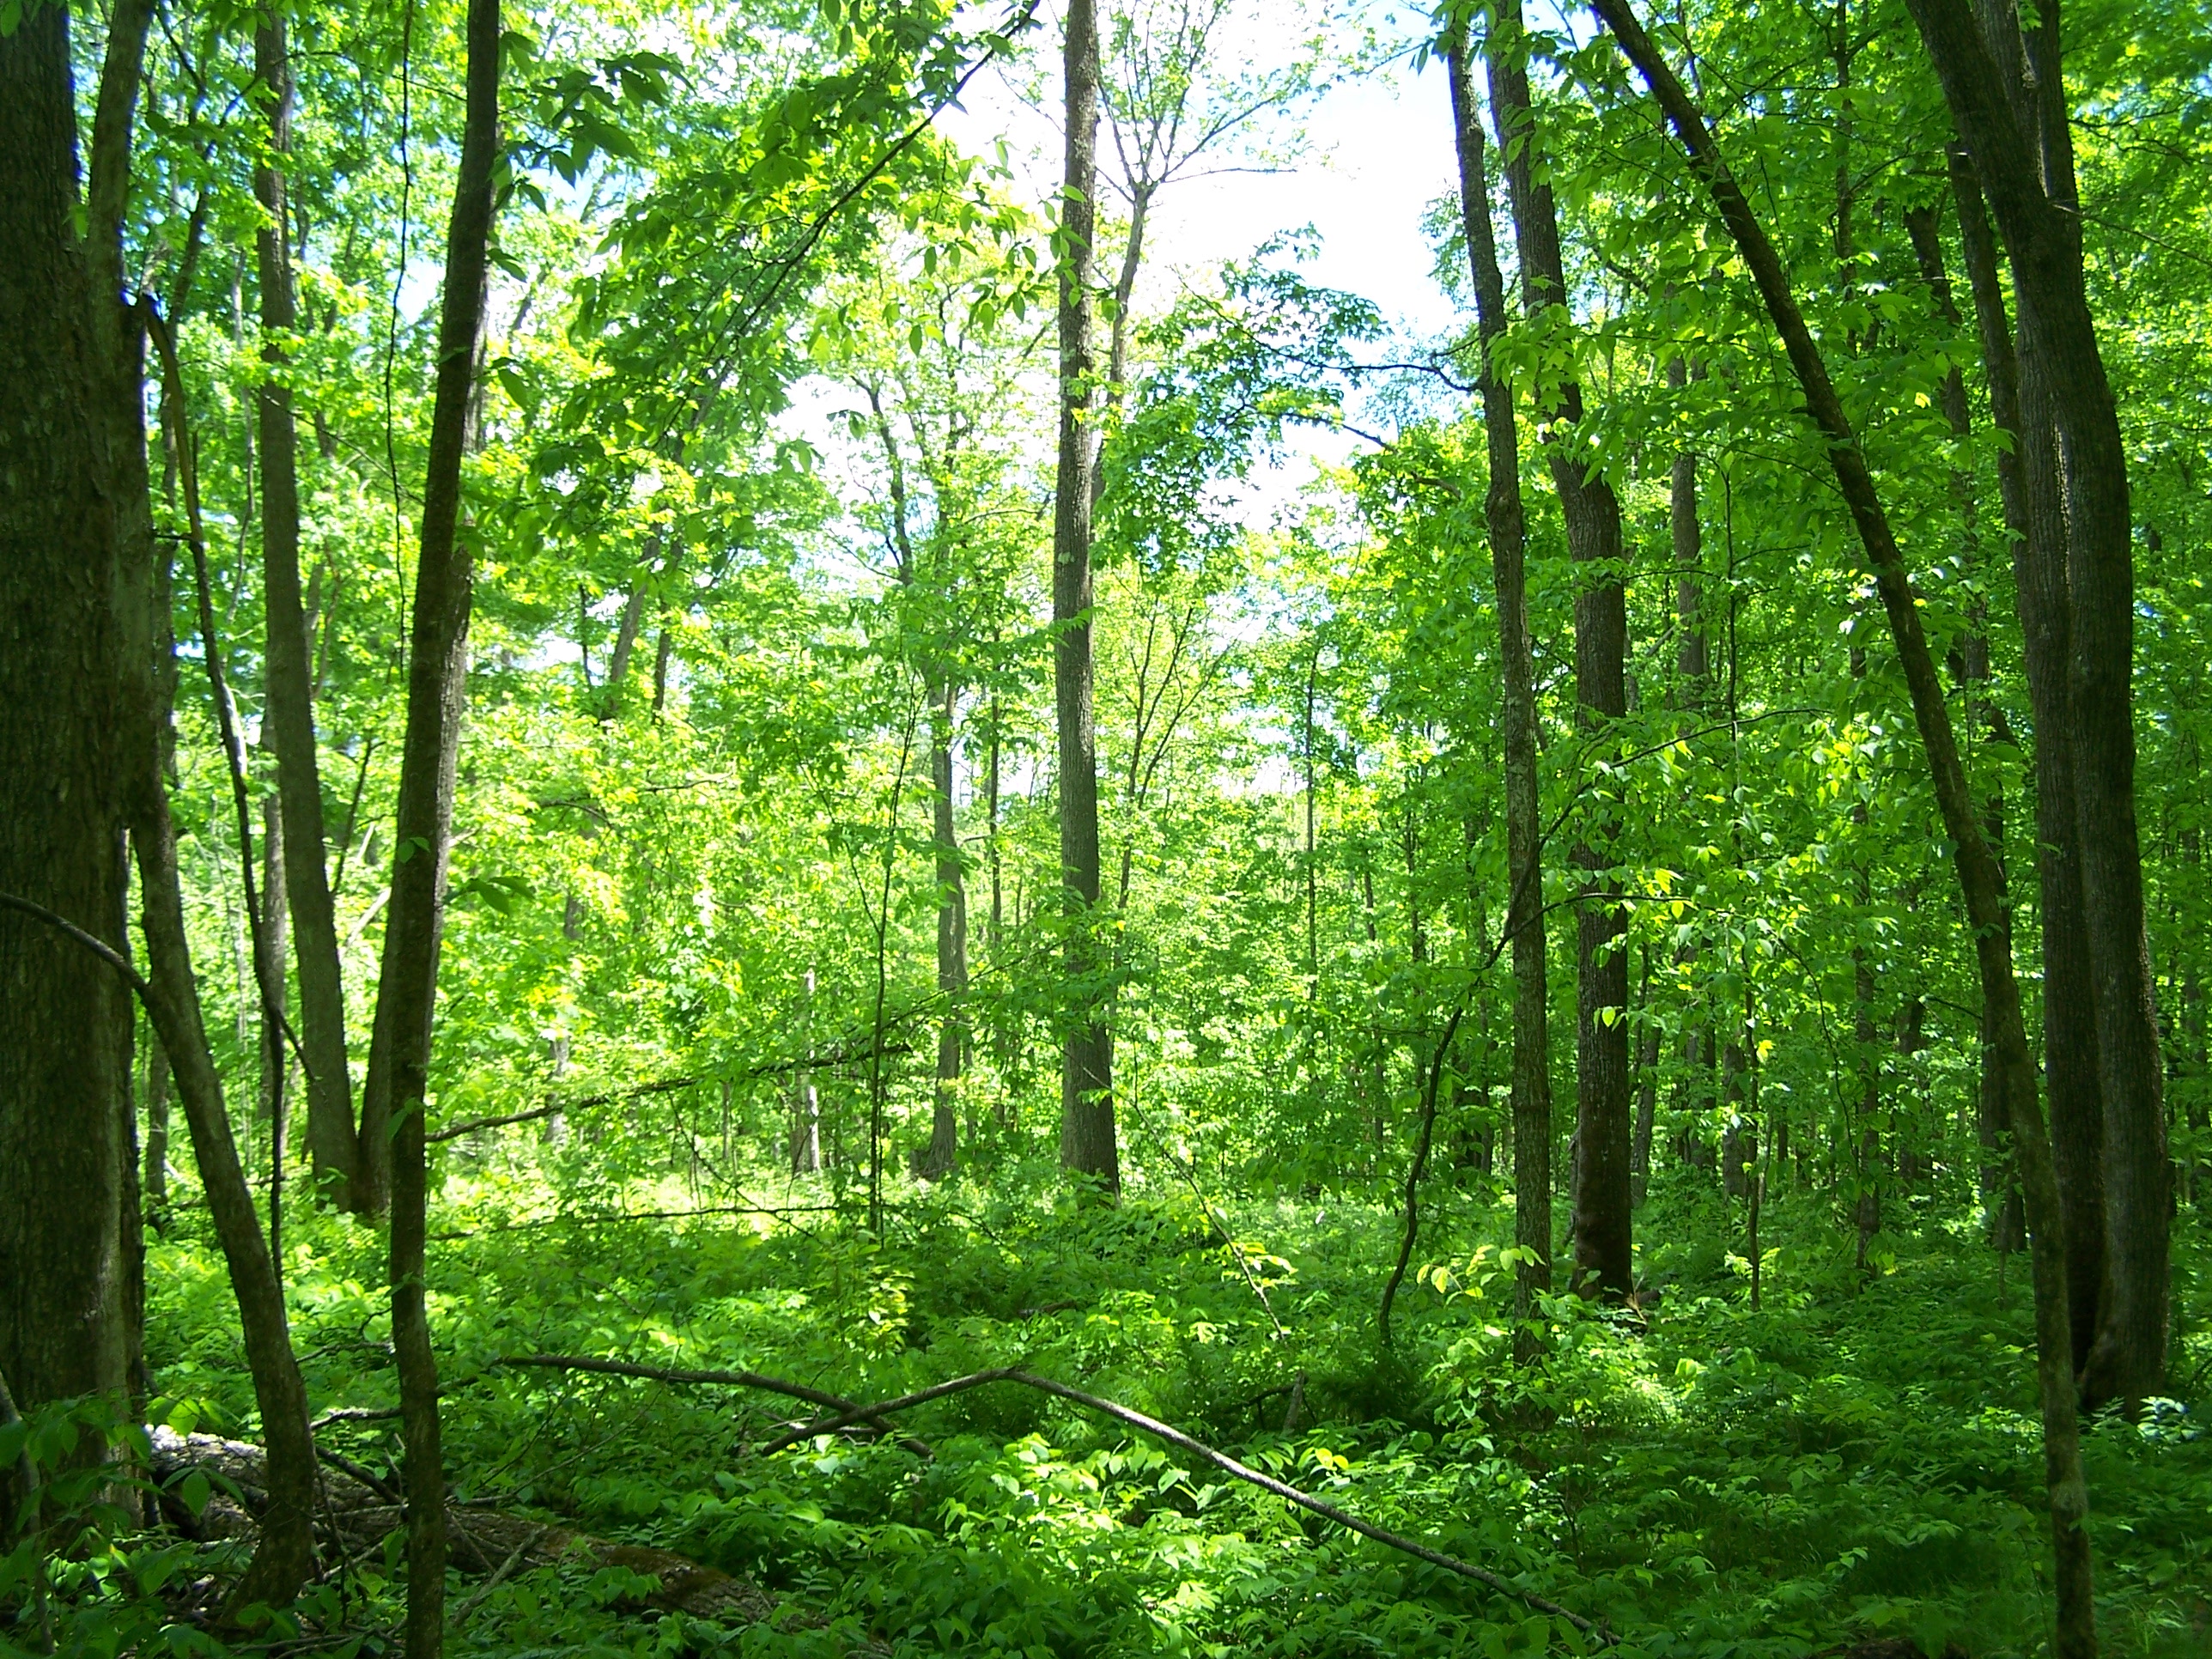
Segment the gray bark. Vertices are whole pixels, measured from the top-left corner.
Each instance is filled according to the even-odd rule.
[[[1066,969],[1073,988],[1063,1048],[1061,1160],[1066,1169],[1117,1193],[1120,1179],[1112,1088],[1112,1036],[1103,1016],[1105,1000],[1093,983],[1099,967],[1094,934],[1101,890],[1091,625],[1092,586],[1091,553],[1097,396],[1093,331],[1099,51],[1094,0],[1068,0],[1063,58],[1066,137],[1058,312],[1060,386],[1059,438],[1054,495],[1053,608],[1062,886],[1068,933]]]

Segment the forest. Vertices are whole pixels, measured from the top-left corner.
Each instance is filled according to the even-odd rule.
[[[0,79],[0,1655],[176,1656],[1419,1659],[2186,1659],[2212,1649],[2212,917],[2203,754],[2212,723],[2212,5],[2196,0],[3,0]]]

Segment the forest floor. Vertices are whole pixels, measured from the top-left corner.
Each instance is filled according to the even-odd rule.
[[[902,1416],[929,1458],[890,1440],[817,1439],[771,1457],[754,1451],[811,1408],[761,1392],[497,1364],[514,1354],[579,1354],[675,1368],[747,1368],[860,1400],[883,1399],[983,1367],[1019,1365],[1138,1407],[1361,1516],[1492,1570],[1620,1632],[1632,1654],[1790,1658],[1887,1637],[1986,1659],[2045,1650],[2048,1572],[2024,1257],[2003,1262],[1973,1238],[1901,1225],[1863,1276],[1827,1197],[1792,1188],[1766,1206],[1759,1310],[1741,1244],[1651,1248],[1640,1266],[1657,1299],[1634,1316],[1549,1302],[1542,1363],[1510,1364],[1510,1200],[1479,1177],[1433,1189],[1389,1355],[1378,1351],[1374,1310],[1401,1221],[1387,1204],[1294,1195],[1202,1203],[1190,1187],[1132,1192],[1117,1209],[1075,1203],[1042,1166],[897,1193],[879,1244],[820,1186],[760,1176],[748,1199],[783,1212],[612,1219],[731,1206],[732,1194],[675,1179],[558,1191],[530,1171],[453,1179],[433,1209],[432,1321],[440,1342],[447,1469],[459,1502],[679,1553],[756,1584],[785,1605],[770,1620],[726,1624],[641,1607],[635,1575],[584,1560],[525,1566],[473,1603],[457,1652],[918,1653],[1526,1656],[1580,1646],[1562,1623],[1348,1534],[1063,1401],[1009,1385],[974,1389]],[[2212,1654],[2212,1303],[2201,1212],[2185,1206],[2177,1227],[2175,1400],[2086,1436],[2106,1652],[2154,1659]],[[295,1335],[317,1411],[393,1403],[381,1266],[373,1232],[338,1218],[294,1222],[285,1254]],[[187,1209],[149,1249],[149,1360],[171,1417],[250,1437],[252,1407],[221,1261]],[[1718,1194],[1657,1191],[1640,1222],[1650,1238],[1742,1238]],[[393,1614],[386,1554],[353,1565],[339,1622],[374,1635]],[[330,1423],[322,1440],[372,1471],[397,1460],[395,1425],[374,1419]]]

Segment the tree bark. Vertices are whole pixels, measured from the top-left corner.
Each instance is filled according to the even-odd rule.
[[[1697,110],[1623,0],[1592,0],[1593,8],[1650,87],[1754,278],[1822,437],[1836,483],[1872,564],[1893,643],[1899,653],[1972,933],[1984,1006],[1994,1010],[2007,1106],[2033,1237],[2039,1388],[2043,1421],[2046,1485],[2056,1557],[2057,1651],[2061,1659],[2094,1659],[2096,1650],[2092,1559],[2075,1392],[2069,1359],[2064,1225],[2005,933],[2005,902],[2001,869],[1984,840],[1937,672],[1929,650],[1905,566],[1863,453],[1792,293],[1784,268]]]
[[[289,151],[293,87],[283,20],[274,13],[263,15],[255,31],[256,70],[268,100],[270,162],[255,167],[255,191],[267,221],[256,234],[264,359],[272,371],[256,391],[257,434],[262,495],[260,515],[266,623],[264,740],[276,754],[284,836],[283,866],[299,969],[301,1035],[307,1066],[307,1137],[317,1191],[342,1206],[350,1205],[356,1153],[337,933],[328,876],[324,805],[312,706],[313,679],[310,627],[301,598],[296,428],[291,388],[283,380],[284,358],[278,340],[296,327],[296,308],[288,241],[287,182],[282,168]],[[273,888],[264,896],[273,918],[280,899]]]
[[[2132,1407],[2162,1384],[2166,1368],[2170,1267],[2169,1199],[2162,1071],[2146,933],[2134,783],[2132,542],[2126,454],[2087,301],[2057,0],[2039,6],[2038,27],[2024,33],[2009,6],[1978,22],[1966,0],[1912,0],[1911,9],[1962,139],[1972,152],[2010,258],[2020,315],[2023,414],[2033,427],[2050,423],[2064,511],[2067,625],[2063,672],[2069,711],[2086,942],[2095,1019],[2106,1261],[2095,1340],[2082,1373],[2086,1403],[2119,1400]]]
[[[87,282],[87,252],[72,224],[78,205],[67,8],[31,9],[0,42],[0,149],[10,164],[0,199],[0,769],[10,798],[0,817],[0,890],[40,903],[123,951],[125,795],[118,678],[126,641],[115,616],[120,581],[116,495],[129,482],[104,430],[109,334],[119,296]],[[117,1091],[129,1095],[129,994],[98,957],[31,917],[0,914],[0,1364],[22,1409],[82,1394],[121,1395],[129,1380],[122,1219],[124,1139]]]
[[[1516,1208],[1516,1316],[1524,1332],[1535,1310],[1535,1297],[1552,1289],[1552,1115],[1536,715],[1533,691],[1533,652],[1527,608],[1525,508],[1521,489],[1517,426],[1511,394],[1492,356],[1507,328],[1507,310],[1491,213],[1483,131],[1462,27],[1448,40],[1447,55],[1455,131],[1461,210],[1474,280],[1481,356],[1479,369],[1489,475],[1485,505],[1498,623],[1509,892],[1505,925],[1510,942],[1513,987],[1510,1102]],[[1528,1358],[1525,1334],[1516,1348]]]
[[[937,986],[945,1005],[939,1027],[931,1139],[916,1164],[918,1173],[939,1180],[953,1171],[958,1158],[957,1103],[968,1045],[966,1008],[968,978],[966,892],[954,808],[954,759],[952,744],[957,693],[948,682],[933,700],[931,763],[933,794],[933,842],[939,902],[937,921]]]
[[[2102,1163],[2103,1109],[2079,840],[2071,702],[2065,676],[2069,627],[2063,506],[2045,378],[2021,375],[1978,172],[1964,145],[1950,150],[1949,170],[1995,424],[2014,439],[1996,459],[2001,499],[2009,536],[2034,732],[2037,837],[2043,972],[2044,1061],[2056,1174],[2065,1212],[2073,1370],[2078,1375],[2088,1360],[2105,1294],[2106,1225]]]
[[[1624,908],[1610,867],[1618,828],[1613,814],[1601,805],[1592,814],[1571,856],[1583,874],[1577,916],[1577,1121],[1572,1180],[1576,1288],[1618,1300],[1632,1289],[1632,1217],[1630,1182],[1631,1085]],[[1547,390],[1546,451],[1578,577],[1575,604],[1575,678],[1578,725],[1596,761],[1607,747],[1608,728],[1626,714],[1626,626],[1620,510],[1611,485],[1589,471],[1577,435],[1584,412],[1580,385],[1569,377]],[[1544,320],[1567,301],[1555,202],[1545,171],[1527,72],[1527,39],[1518,0],[1499,0],[1488,46],[1490,82],[1519,252],[1525,305],[1532,319]]]
[[[1091,544],[1096,435],[1091,419],[1097,406],[1093,332],[1099,48],[1094,0],[1068,0],[1064,50],[1066,141],[1058,279],[1060,414],[1054,508],[1053,602],[1061,866],[1067,941],[1066,964],[1073,991],[1063,1050],[1061,1158],[1065,1169],[1118,1193],[1120,1178],[1112,1087],[1112,1037],[1103,1015],[1104,1000],[1096,986],[1100,867],[1092,649]]]
[[[406,733],[379,1000],[392,1142],[391,1278],[394,1345],[400,1377],[407,1519],[408,1603],[405,1645],[409,1659],[436,1659],[442,1649],[447,1533],[436,1369],[425,1306],[426,1152],[424,1117],[458,753],[465,696],[474,560],[473,534],[461,535],[462,467],[484,314],[499,118],[500,12],[498,0],[470,0],[467,15],[466,112],[445,267],[434,404],[425,476],[411,635]]]
[[[246,1573],[230,1595],[229,1607],[289,1602],[313,1569],[316,1466],[304,1386],[291,1346],[284,1302],[273,1258],[260,1228],[208,1046],[189,950],[176,863],[175,840],[165,794],[156,787],[145,789],[133,833],[140,871],[149,966],[148,1009],[173,1070],[210,1209],[239,1308],[242,1336],[269,1455],[270,1507],[261,1518],[261,1540]],[[142,744],[149,762],[154,747]]]

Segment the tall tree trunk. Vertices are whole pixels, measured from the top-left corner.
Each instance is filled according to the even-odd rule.
[[[2087,933],[2075,783],[2073,720],[2064,669],[2069,628],[2063,511],[2046,387],[2041,377],[2023,377],[2016,357],[1992,232],[1975,163],[1964,146],[1953,147],[1949,170],[1995,424],[2014,439],[1996,458],[2001,497],[2010,541],[2034,730],[2037,841],[2043,972],[2044,1062],[2056,1175],[2065,1213],[2073,1369],[2078,1376],[2088,1360],[2105,1292],[2106,1238],[2099,1043]]]
[[[230,1607],[289,1602],[313,1567],[313,1522],[316,1496],[316,1468],[304,1385],[291,1347],[283,1296],[269,1246],[262,1235],[207,1042],[185,930],[168,803],[148,767],[132,834],[140,870],[149,967],[148,1010],[173,1069],[210,1211],[233,1285],[267,1455],[269,1505],[259,1518],[260,1540],[247,1572],[231,1593]],[[154,748],[147,732],[143,755],[150,762]]]
[[[2133,1405],[2161,1385],[2166,1371],[2170,1262],[2168,1170],[2160,1056],[2146,933],[2134,784],[2132,533],[2125,450],[2087,300],[2057,0],[2038,6],[2038,27],[2024,34],[2011,7],[1992,8],[1979,25],[1966,0],[1911,0],[1911,9],[1961,137],[1972,153],[2010,258],[2020,315],[2023,416],[2052,434],[2064,509],[2067,627],[2064,648],[2087,951],[2095,1020],[2106,1256],[2103,1302],[2081,1386],[2087,1404],[2118,1399]]]
[[[263,797],[262,893],[264,909],[261,926],[255,934],[257,984],[268,988],[270,1003],[280,1012],[287,1006],[288,982],[286,910],[280,898],[286,876],[281,795],[271,793]],[[274,1146],[281,1144],[286,1073],[291,1057],[286,1044],[284,1028],[265,1004],[261,1014],[258,1047],[259,1064],[258,1115],[272,1125],[272,1164],[275,1160]]]
[[[164,779],[177,678],[172,666],[149,658],[128,663],[126,684],[132,715],[132,841],[139,870],[150,981],[142,993],[182,1101],[201,1181],[240,1310],[241,1332],[267,1449],[270,1504],[261,1521],[261,1542],[246,1574],[232,1591],[230,1607],[289,1601],[313,1568],[316,1466],[303,1382],[290,1344],[286,1309],[271,1242],[262,1234],[206,1036],[185,920],[174,832]],[[167,325],[153,320],[163,370],[162,410],[182,486],[188,543],[204,595],[202,630],[212,637],[211,610],[204,604],[206,556],[193,442],[188,431],[181,370]],[[131,584],[142,608],[167,601],[149,563],[147,574]],[[261,981],[264,1024],[282,1006],[265,978]],[[165,619],[149,623],[149,634],[173,651]],[[227,690],[218,672],[210,675],[220,706],[227,708]],[[204,655],[211,665],[221,659],[218,641],[204,641]],[[250,905],[252,883],[250,859],[241,872]],[[227,714],[222,720],[227,747],[236,740]],[[239,830],[243,840],[249,820],[241,808]]]
[[[1491,212],[1483,132],[1462,27],[1448,40],[1447,56],[1455,122],[1462,216],[1474,279],[1481,355],[1479,368],[1489,475],[1485,502],[1499,635],[1509,891],[1505,924],[1510,942],[1513,987],[1510,1102],[1516,1206],[1516,1317],[1523,1332],[1516,1351],[1528,1357],[1528,1329],[1538,1295],[1552,1289],[1552,1116],[1536,715],[1525,574],[1526,526],[1519,471],[1518,434],[1511,393],[1492,356],[1507,327],[1507,309]]]
[[[169,1154],[171,1074],[166,1051],[157,1038],[146,1043],[145,1135],[142,1187],[147,1222],[158,1234],[167,1232],[168,1197],[167,1180]]]
[[[788,1151],[791,1172],[794,1176],[818,1173],[822,1166],[818,1097],[810,1068],[805,1059],[794,1071]],[[811,1056],[813,1038],[812,1006],[816,986],[815,969],[810,967],[805,974],[799,1050],[803,1057]]]
[[[968,964],[966,894],[955,813],[953,732],[957,691],[948,682],[933,700],[932,763],[935,872],[939,896],[937,923],[937,979],[945,1008],[939,1027],[931,1139],[916,1164],[918,1173],[939,1180],[956,1168],[958,1153],[957,1100],[967,1048]]]
[[[0,198],[0,772],[10,797],[0,817],[0,890],[58,913],[121,951],[125,906],[123,734],[117,697],[125,638],[117,624],[118,493],[129,487],[128,465],[111,452],[106,424],[111,318],[120,296],[87,281],[87,249],[75,230],[77,166],[66,7],[30,9],[0,41],[0,151],[9,161]],[[112,969],[79,945],[28,916],[0,912],[0,1369],[22,1409],[86,1393],[121,1396],[130,1380],[122,1217],[125,1143],[117,1091],[129,1094],[130,999]],[[106,1448],[88,1443],[80,1453],[96,1461]]]
[[[271,888],[264,898],[272,915],[288,899],[299,969],[301,1037],[307,1064],[307,1142],[317,1191],[342,1205],[350,1204],[356,1153],[337,933],[327,871],[324,806],[313,720],[311,627],[301,599],[296,430],[291,387],[284,382],[280,339],[296,327],[296,308],[288,241],[286,159],[289,155],[293,89],[284,22],[273,12],[260,19],[255,33],[256,71],[268,100],[269,160],[254,171],[255,191],[267,221],[256,234],[264,359],[273,371],[256,391],[257,432],[262,500],[260,520],[266,621],[264,739],[276,754],[284,835],[283,898]]]
[[[447,1528],[436,1369],[425,1306],[426,1153],[423,1121],[459,738],[465,698],[473,572],[472,540],[458,535],[462,509],[461,469],[484,315],[499,119],[500,15],[498,0],[470,0],[467,16],[466,112],[445,269],[434,402],[424,485],[411,635],[406,733],[401,768],[396,840],[379,995],[392,1148],[391,1288],[405,1455],[408,1583],[406,1650],[410,1659],[436,1659],[443,1646]]]
[[[1091,543],[1096,439],[1091,419],[1097,406],[1093,331],[1099,45],[1094,0],[1068,0],[1064,50],[1066,142],[1059,270],[1060,425],[1055,489],[1053,599],[1061,864],[1068,941],[1066,969],[1075,988],[1063,1050],[1061,1158],[1064,1167],[1117,1193],[1120,1179],[1111,1078],[1111,1034],[1103,1018],[1095,930],[1100,893],[1100,857],[1091,639]]]
[[[1648,1189],[1650,1160],[1655,1130],[1662,1036],[1660,1025],[1651,1009],[1651,975],[1648,945],[1644,951],[1638,998],[1644,1024],[1638,1050],[1636,1109],[1630,1157],[1632,1204],[1641,1206]]]
[[[1839,489],[1874,568],[1893,640],[1898,649],[1972,933],[1984,1006],[1994,1010],[2007,1106],[2032,1233],[2039,1387],[2043,1421],[2046,1487],[2056,1559],[2057,1650],[2060,1659],[2095,1659],[2093,1557],[2086,1523],[2087,1503],[2069,1358],[2063,1219],[2004,929],[2006,904],[2002,871],[1983,836],[1944,696],[1902,556],[1863,454],[1793,295],[1784,269],[1703,119],[1623,0],[1592,0],[1593,8],[1651,88],[1757,283],[1822,438]]]
[[[1624,909],[1610,867],[1618,828],[1616,810],[1600,804],[1592,812],[1571,857],[1583,874],[1577,921],[1577,1123],[1572,1172],[1576,1286],[1588,1293],[1622,1298],[1632,1287],[1632,1218],[1630,1186],[1631,1086]],[[1547,389],[1546,451],[1578,577],[1575,602],[1575,676],[1578,728],[1591,739],[1593,763],[1603,756],[1609,728],[1626,714],[1626,629],[1620,507],[1608,483],[1586,474],[1591,461],[1578,435],[1584,411],[1579,384],[1565,378]],[[1491,87],[1520,256],[1524,302],[1531,318],[1549,321],[1567,299],[1556,211],[1533,109],[1527,66],[1528,41],[1518,0],[1499,0],[1488,46]]]
[[[2002,1097],[1990,1011],[1984,1007],[1979,1019],[1980,1056],[1976,1105],[1976,1134],[1981,1154],[1978,1184],[1990,1243],[2002,1255],[2021,1249],[2023,1231],[2017,1188],[2003,1153]],[[1989,690],[1993,680],[1984,601],[1978,595],[1970,604],[1967,629],[1957,644],[1955,671],[1966,693],[1969,719],[1980,729],[1983,742],[2000,751],[2014,746],[2008,720]],[[1965,326],[1944,261],[1937,208],[1932,205],[1907,212],[1907,228],[1921,271],[1943,319],[1956,331]],[[1954,465],[1951,490],[1960,515],[1964,562],[1969,569],[1979,568],[1982,552],[1978,507],[1971,466]],[[1948,424],[1962,447],[1972,434],[1971,408],[1962,373],[1954,362],[1943,382],[1940,400]],[[1984,833],[2002,866],[2006,818],[2004,792],[1994,772],[1983,809]],[[1966,191],[1955,190],[1964,238],[1978,234],[1986,249],[1989,240],[1985,221],[1972,232],[1962,225],[1969,209],[1978,217],[1982,210],[1979,193],[1968,173]],[[1954,173],[1960,162],[1972,165],[1954,146],[1951,159]],[[2012,918],[2008,911],[2005,926],[2009,947]]]
[[[268,1127],[268,1224],[270,1255],[281,1279],[283,1267],[283,1210],[289,1073],[293,1056],[287,1042],[285,1012],[288,1001],[286,908],[282,899],[285,874],[281,795],[273,793],[263,797],[264,821],[261,926],[256,933],[257,983],[264,988],[264,1002],[259,1028],[259,1115]]]

